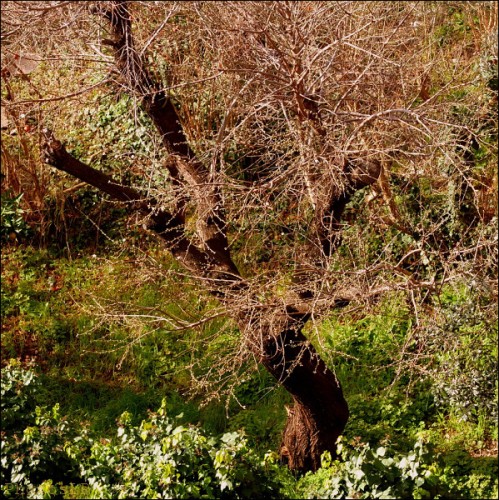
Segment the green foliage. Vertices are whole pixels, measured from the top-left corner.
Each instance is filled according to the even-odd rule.
[[[36,423],[35,405],[54,405],[60,400],[63,412],[71,411],[74,418],[91,420],[92,443],[78,432],[81,438],[73,452],[84,465],[92,445],[120,449],[122,438],[106,439],[115,419],[126,410],[130,416],[130,428],[139,432],[147,409],[160,404],[155,391],[137,393],[137,387],[177,390],[179,379],[174,375],[189,361],[178,355],[184,344],[173,334],[156,328],[135,344],[121,371],[114,369],[123,353],[98,354],[92,352],[104,348],[108,338],[128,340],[131,327],[142,333],[149,332],[146,323],[109,322],[100,326],[96,318],[77,310],[68,310],[66,289],[86,310],[95,298],[101,302],[118,299],[129,308],[138,307],[150,308],[172,298],[178,285],[155,276],[154,286],[136,261],[132,267],[112,256],[106,259],[81,257],[72,261],[52,259],[49,252],[20,247],[2,255],[2,313],[6,324],[15,321],[12,338],[18,342],[22,331],[37,338],[40,363],[46,372],[42,384],[18,367],[19,375],[10,375],[11,401],[16,404],[11,388],[36,389],[29,398],[18,392],[20,409],[3,411],[14,425],[22,425],[16,433],[18,441],[5,439],[3,456],[21,458],[22,467],[32,467],[34,475],[23,476],[22,484],[8,483],[3,494],[40,496],[71,494],[73,498],[97,496],[97,492],[77,483],[88,479],[75,473],[62,480],[38,464],[28,465],[25,450],[33,444],[51,447],[45,456],[48,463],[61,463],[67,459],[59,454],[65,441],[57,441],[54,435],[65,435],[53,413],[45,427]],[[441,315],[434,323],[435,330],[427,329],[426,347],[433,346],[432,357],[437,363],[431,380],[405,387],[410,378],[394,369],[395,355],[403,345],[409,350],[421,340],[413,334],[411,316],[402,296],[380,304],[379,308],[353,322],[345,322],[339,314],[323,325],[326,343],[323,353],[333,361],[350,405],[351,417],[346,430],[347,438],[358,437],[376,450],[388,435],[392,452],[399,457],[408,456],[412,440],[423,428],[442,452],[443,465],[438,469],[439,479],[459,496],[475,490],[481,493],[475,497],[492,498],[495,486],[492,462],[470,457],[467,453],[455,461],[456,449],[487,449],[491,435],[480,413],[491,399],[486,385],[467,382],[465,377],[476,372],[489,378],[493,375],[494,329],[490,318],[480,309],[488,304],[475,301],[466,290],[461,293],[444,290],[439,307]],[[280,431],[284,423],[283,394],[269,393],[272,383],[266,374],[257,372],[246,377],[235,394],[245,407],[227,420],[223,406],[214,404],[210,416],[182,402],[180,396],[167,398],[176,411],[187,411],[190,415],[172,423],[173,428],[193,429],[186,423],[200,420],[215,433],[245,428],[244,455],[259,457],[252,447],[277,449]],[[451,389],[454,382],[460,390],[479,390],[466,423],[448,414],[449,406],[439,388]],[[295,482],[284,469],[266,463],[284,495],[296,497]],[[258,475],[247,462],[240,462],[243,472],[229,471],[226,478],[243,491],[244,475]],[[179,488],[203,489],[202,479],[183,476],[179,471]],[[206,477],[211,478],[212,494],[221,493],[214,465]],[[210,358],[214,364],[221,351],[220,340],[209,345]],[[157,465],[145,459],[140,469],[146,478]],[[133,488],[118,473],[115,488]],[[202,434],[217,449],[226,449],[220,438],[209,438]],[[59,276],[65,287],[59,292],[51,291]],[[231,330],[220,337],[226,345],[235,335]],[[23,354],[34,352],[27,336]],[[129,445],[145,452],[151,448],[134,442]],[[216,323],[205,332],[211,336],[221,325]],[[120,293],[111,293],[107,285],[111,280]],[[231,447],[237,463],[243,451]],[[314,491],[311,485],[305,497],[323,495]],[[127,459],[124,455],[119,463],[124,475]],[[168,313],[179,315],[177,306],[169,306]],[[456,411],[461,407],[457,398],[451,405]],[[126,472],[139,483],[139,473]],[[2,375],[2,391],[10,377]],[[178,453],[190,457],[180,443]],[[126,390],[117,381],[131,381]],[[166,435],[151,437],[152,442],[161,441]],[[461,376],[458,383],[454,376],[446,380],[447,373]],[[233,475],[243,477],[241,484],[233,480]],[[457,359],[461,372],[453,372]],[[214,460],[211,454],[198,460]],[[189,338],[187,331],[182,333],[182,341]],[[1,349],[6,350],[5,331]],[[375,461],[369,454],[363,462]],[[99,381],[88,382],[90,374]],[[25,427],[35,428],[24,435]],[[445,448],[446,441],[456,447]],[[344,351],[345,356],[331,354]],[[433,405],[436,398],[441,406]],[[452,430],[451,438],[445,437]]]
[[[391,384],[395,379],[397,372],[393,362],[393,353],[399,352],[411,330],[412,319],[402,296],[383,302],[372,314],[368,314],[356,320],[345,322],[340,314],[332,315],[322,326],[322,337],[325,345],[324,352],[325,358],[331,362],[347,394],[364,393],[375,393]]]
[[[0,209],[0,238],[2,242],[12,241],[19,237],[26,237],[29,233],[29,228],[23,216],[24,210],[21,206],[21,202],[23,195],[23,193],[13,197],[8,191],[1,194]]]
[[[4,357],[29,358],[39,354],[46,358],[49,354],[62,359],[66,353],[67,344],[74,336],[74,325],[69,317],[67,304],[63,304],[64,300],[58,292],[62,285],[61,275],[54,267],[48,253],[44,251],[36,251],[21,247],[2,256],[2,318],[6,324],[12,324],[11,328],[4,330],[2,348]]]
[[[303,498],[412,498],[420,499],[429,498],[493,498],[497,493],[497,464],[490,463],[470,475],[470,458],[465,453],[461,454],[459,461],[452,460],[437,453],[419,438],[408,453],[398,453],[388,444],[374,448],[367,444],[358,444],[354,446],[339,445],[342,461],[332,461],[329,452],[323,454],[321,469],[314,473],[308,473],[299,482],[297,488]]]
[[[228,420],[227,425],[229,430],[244,429],[252,446],[262,449],[266,449],[270,446],[274,449],[278,449],[282,436],[282,432],[286,418],[285,405],[291,403],[290,395],[281,387],[276,387],[271,377],[265,370],[261,368],[248,375],[238,386],[235,392],[238,405]]]
[[[467,24],[464,14],[459,6],[450,6],[448,9],[448,14],[444,23],[435,29],[434,36],[437,42],[440,46],[449,45],[465,37],[470,30],[470,28]]]
[[[409,395],[402,393],[400,389],[391,393],[380,392],[374,396],[368,396],[362,393],[347,396],[351,414],[345,430],[345,436],[354,439],[360,439],[372,445],[387,439],[396,444],[397,449],[406,449],[420,430],[434,418],[435,408],[428,383],[418,383]]]
[[[84,482],[92,489],[86,491],[93,498],[128,498],[132,497],[157,498],[245,498],[279,496],[282,487],[280,478],[286,476],[277,463],[273,453],[262,457],[249,447],[246,437],[240,432],[227,433],[217,438],[208,436],[196,427],[180,425],[178,419],[170,418],[167,414],[165,399],[159,411],[151,414],[138,425],[134,425],[130,412],[123,412],[118,421],[118,429],[115,438],[92,437],[85,429],[77,431],[75,426],[60,416],[58,403],[50,410],[38,407],[33,411],[26,406],[31,384],[36,378],[34,372],[21,369],[17,363],[11,363],[2,370],[2,408],[10,416],[14,412],[27,412],[27,428],[20,420],[8,422],[10,430],[2,428],[2,459],[1,463],[2,495],[7,498],[61,498],[69,485]]]
[[[351,439],[358,436],[372,444],[388,436],[403,446],[412,439],[422,422],[428,426],[435,424],[445,415],[445,421],[439,426],[442,431],[453,422],[452,415],[461,420],[458,436],[471,449],[481,448],[490,439],[497,435],[497,316],[493,301],[488,302],[481,284],[476,282],[456,289],[446,288],[418,329],[413,329],[410,312],[401,297],[380,304],[380,309],[355,321],[344,322],[340,313],[323,324],[324,357],[330,361],[342,384],[352,412],[345,431]],[[407,361],[407,369],[400,370],[401,361]],[[394,355],[403,351],[405,358],[401,359]],[[427,377],[420,378],[420,368],[426,373]],[[462,426],[465,420],[470,421],[471,426]]]
[[[273,481],[272,474],[276,467],[270,460],[262,460],[248,447],[246,438],[240,433],[228,433],[217,439],[208,437],[196,428],[178,425],[166,413],[166,406],[164,403],[157,413],[153,413],[138,426],[131,425],[129,414],[125,413],[120,418],[117,438],[109,441],[93,441],[89,459],[82,467],[82,473],[93,489],[93,497],[102,498],[157,497],[162,498],[246,498],[256,496],[275,496],[279,491],[277,482]]]
[[[165,180],[165,175],[160,165],[161,155],[158,150],[160,143],[148,132],[152,126],[150,119],[143,113],[130,113],[133,106],[132,98],[123,94],[118,96],[112,95],[96,96],[82,111],[78,116],[71,116],[72,127],[67,135],[69,141],[68,147],[73,155],[85,162],[90,162],[98,168],[112,175],[117,181],[127,184],[133,181],[134,185],[148,184],[141,174],[144,161],[151,162],[159,168],[154,180],[160,182]]]
[[[6,485],[6,497],[11,491],[10,483],[15,486],[15,497],[25,496],[36,498],[40,490],[45,494],[60,496],[60,489],[58,483],[62,481],[78,481],[78,463],[66,454],[65,447],[74,435],[74,431],[69,428],[67,421],[59,415],[59,405],[55,405],[51,410],[36,407],[34,425],[25,428],[20,441],[17,435],[12,438],[7,437],[3,443],[2,453],[11,463],[2,464],[2,471]]]
[[[35,396],[40,388],[40,383],[33,369],[29,369],[23,368],[17,360],[11,360],[6,368],[1,371],[1,393],[0,406],[2,418],[2,431],[8,432],[28,422],[30,418],[29,416],[34,409]]]
[[[440,299],[440,321],[432,323],[428,330],[427,350],[432,354],[431,376],[436,404],[451,408],[459,414],[463,420],[478,420],[479,415],[484,415],[492,422],[497,422],[497,402],[498,394],[497,377],[498,361],[497,338],[497,319],[494,306],[481,303],[476,299],[474,288],[480,285],[475,282],[470,287],[459,290],[445,290]]]
[[[34,371],[21,368],[18,362],[12,362],[2,369],[2,416],[7,418],[2,418],[1,449],[1,491],[4,498],[63,498],[59,483],[64,480],[70,482],[79,480],[78,463],[65,452],[66,444],[75,437],[66,420],[60,416],[58,403],[51,410],[37,406],[33,411],[34,395],[41,384]]]
[[[29,446],[49,447],[47,463],[62,462],[66,437],[58,442],[55,435],[67,436],[68,428],[72,426],[72,453],[79,464],[86,464],[92,446],[101,447],[107,453],[117,453],[123,447],[122,436],[109,439],[117,418],[127,411],[130,448],[145,453],[170,434],[151,434],[149,445],[136,440],[149,418],[146,409],[157,407],[166,393],[170,414],[184,413],[183,418],[171,419],[172,431],[181,426],[200,451],[199,464],[215,463],[207,445],[197,443],[201,435],[217,449],[227,449],[220,436],[211,438],[187,424],[198,421],[213,434],[245,430],[246,436],[237,439],[244,448],[228,447],[242,471],[229,470],[226,475],[238,492],[246,479],[264,472],[250,461],[238,462],[241,456],[258,457],[269,448],[277,449],[285,417],[283,408],[288,396],[283,390],[272,390],[273,382],[265,372],[245,372],[235,395],[244,409],[231,405],[228,418],[222,402],[199,410],[194,402],[184,403],[181,392],[189,383],[181,374],[190,360],[183,355],[190,333],[177,334],[142,322],[107,321],[103,324],[87,312],[96,300],[104,305],[112,301],[115,308],[126,303],[123,313],[146,310],[170,301],[182,289],[178,303],[162,307],[162,314],[181,315],[179,303],[193,311],[206,307],[200,297],[193,298],[184,286],[156,275],[153,284],[140,261],[132,260],[132,266],[113,256],[98,258],[54,259],[49,251],[12,246],[2,256],[2,312],[5,329],[2,340],[3,355],[28,357],[36,353],[44,373],[41,377],[15,363],[2,373],[2,410],[4,429],[6,468],[14,456],[26,465],[25,453]],[[474,372],[492,378],[495,334],[493,318],[483,302],[472,299],[470,287],[460,291],[444,289],[436,316],[432,315],[432,329],[425,326],[425,346],[433,363],[431,377],[415,384],[409,373],[396,371],[394,363],[403,345],[408,353],[423,341],[414,333],[411,316],[403,296],[395,297],[354,321],[347,321],[338,313],[321,327],[325,343],[323,352],[342,381],[351,412],[345,438],[361,440],[375,450],[389,439],[391,453],[400,457],[410,455],[413,441],[421,432],[439,448],[445,472],[438,477],[458,494],[476,489],[484,499],[494,495],[493,467],[490,460],[470,457],[468,450],[486,452],[497,438],[484,412],[491,399],[486,385],[466,381]],[[35,463],[33,476],[28,474],[20,485],[9,483],[4,492],[16,496],[17,489],[33,496],[62,495],[80,499],[98,495],[79,470],[63,480]],[[282,496],[319,496],[311,482],[305,494],[285,469],[269,463],[274,455],[269,455],[263,470],[278,482]],[[228,328],[213,342],[201,345],[200,366],[211,367],[229,345],[237,340],[237,333]],[[48,426],[36,424],[35,406],[52,408],[60,402],[59,414],[70,414],[73,422],[88,421],[88,435],[44,409]],[[118,459],[121,469],[113,469],[115,490],[129,488],[124,471],[139,483],[139,472],[128,471],[126,455]],[[470,408],[452,399],[443,392],[456,387],[461,391],[479,391]],[[136,335],[143,335],[117,369],[124,351],[105,352],[107,345],[126,345]],[[179,473],[179,488],[203,489],[202,479],[184,475],[187,465]],[[181,440],[171,460],[179,461],[179,453],[191,461],[188,443]],[[214,465],[208,474],[213,495],[222,493]],[[202,334],[210,337],[224,329],[223,322],[213,322]],[[143,459],[140,471],[147,476],[157,463]],[[68,292],[78,304],[68,308]],[[461,420],[464,411],[469,411],[468,421]],[[58,283],[63,285],[62,290],[51,290]],[[332,471],[320,472],[312,481]],[[95,471],[96,485],[102,479]],[[110,290],[108,283],[113,282],[115,291]],[[242,477],[240,484],[232,476]],[[373,460],[369,454],[364,462]]]
[[[303,486],[312,498],[428,498],[434,495],[431,473],[425,465],[428,465],[429,457],[421,442],[417,442],[412,452],[406,455],[398,455],[385,447],[379,447],[375,450],[368,445],[361,445],[351,450],[339,448],[342,453],[343,462],[332,462],[329,454],[325,453],[322,460],[322,469],[314,474],[309,474],[302,479]]]

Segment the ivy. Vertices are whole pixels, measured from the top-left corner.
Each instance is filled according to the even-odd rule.
[[[8,418],[2,420],[0,480],[2,496],[6,498],[63,498],[76,488],[87,498],[339,498],[492,498],[497,497],[497,462],[492,460],[477,464],[462,450],[458,453],[443,455],[426,442],[423,430],[409,451],[398,451],[399,446],[386,441],[381,445],[339,443],[338,450],[341,460],[333,460],[328,452],[323,453],[321,469],[300,478],[293,477],[287,469],[279,465],[276,454],[270,452],[263,455],[250,446],[244,432],[236,431],[213,437],[196,426],[181,424],[181,416],[169,416],[165,400],[156,412],[152,412],[139,424],[134,424],[131,413],[125,412],[119,417],[115,434],[111,437],[91,435],[87,429],[61,415],[57,404],[50,408],[34,405],[40,382],[34,369],[21,367],[20,362],[12,361],[2,369],[2,414]]]
[[[309,473],[302,479],[302,487],[306,496],[313,498],[429,498],[450,497],[454,494],[439,476],[442,470],[439,464],[439,457],[432,452],[422,441],[418,440],[411,451],[405,454],[401,454],[386,446],[380,446],[375,449],[368,444],[360,444],[354,447],[350,447],[340,444],[339,449],[343,461],[332,461],[330,455],[327,451],[322,458],[322,468],[314,474]]]

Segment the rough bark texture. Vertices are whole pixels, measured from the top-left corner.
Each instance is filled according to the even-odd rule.
[[[260,358],[263,365],[293,397],[294,405],[288,409],[288,419],[284,432],[280,452],[282,460],[293,470],[306,471],[319,469],[321,454],[326,450],[336,457],[336,441],[343,431],[348,420],[349,412],[340,384],[333,372],[327,367],[314,348],[298,328],[285,330],[276,337],[268,336],[264,344],[264,355]]]

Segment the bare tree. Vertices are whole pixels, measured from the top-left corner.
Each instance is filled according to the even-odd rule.
[[[465,272],[479,272],[466,258],[468,251],[480,255],[489,268],[494,241],[479,231],[492,219],[477,201],[486,188],[472,183],[469,171],[463,173],[465,154],[480,137],[472,125],[451,117],[443,96],[462,84],[462,74],[470,70],[463,53],[451,67],[455,74],[431,88],[432,67],[442,55],[437,51],[423,66],[419,58],[429,53],[420,30],[431,30],[439,9],[414,3],[306,2],[211,2],[153,3],[113,1],[89,4],[91,16],[107,33],[97,49],[106,63],[113,62],[106,84],[133,97],[154,125],[164,148],[163,167],[168,179],[154,193],[126,185],[77,159],[65,149],[60,131],[43,130],[43,153],[45,162],[94,187],[143,217],[150,231],[157,234],[174,257],[216,299],[241,331],[242,353],[257,360],[293,396],[280,452],[292,470],[316,470],[324,450],[335,454],[335,444],[346,425],[350,413],[339,382],[313,346],[306,327],[336,309],[366,307],[382,295],[405,290],[417,316],[420,303]],[[419,206],[421,220],[414,220],[409,209],[399,202],[423,176],[430,178],[435,190],[448,185],[459,186],[461,200],[472,199],[469,226],[477,231],[460,247],[444,240],[445,217],[425,215]],[[366,248],[369,235],[385,232],[404,240],[401,252],[389,251],[389,241],[377,256]],[[363,211],[367,227],[355,226],[355,216]],[[50,6],[71,9],[67,1]]]

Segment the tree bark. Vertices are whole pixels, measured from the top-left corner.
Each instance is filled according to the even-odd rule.
[[[270,324],[264,317],[259,320],[245,318],[241,329],[244,333],[248,347],[266,369],[293,397],[293,406],[286,407],[288,415],[280,449],[281,460],[292,470],[301,471],[317,470],[320,466],[322,453],[327,450],[336,458],[336,441],[343,431],[348,420],[349,410],[339,382],[334,374],[326,365],[310,342],[302,332],[303,327],[309,319],[309,314],[299,314],[293,307],[288,307],[279,318],[273,317]]]
[[[256,315],[252,312],[238,315],[237,319],[244,336],[247,347],[274,378],[292,395],[294,403],[288,410],[288,417],[280,451],[281,459],[293,470],[306,471],[319,469],[321,455],[325,450],[336,456],[336,441],[343,431],[348,419],[348,406],[344,398],[339,381],[327,367],[314,348],[302,332],[303,327],[309,318],[307,313],[299,312],[294,308],[289,307],[276,317],[267,309]],[[109,176],[86,165],[70,155],[60,141],[56,140],[50,132],[46,130],[43,151],[46,162],[95,187],[117,200],[125,202],[129,212],[137,211],[150,219],[149,229],[159,235],[167,244],[173,255],[189,269],[202,277],[208,277],[219,285],[212,287],[221,301],[229,304],[234,295],[247,292],[246,282],[238,275],[224,272],[212,259],[212,255],[197,248],[185,237],[182,217],[164,212],[156,213],[154,200],[144,201],[139,192],[127,186],[120,185]]]
[[[349,417],[349,410],[339,382],[334,374],[325,364],[309,343],[296,361],[298,365],[293,369],[288,380],[281,383],[293,397],[294,403],[292,407],[288,409],[288,417],[282,440],[280,453],[282,458],[288,465],[290,469],[304,472],[309,470],[316,471],[321,465],[321,455],[328,450],[333,458],[337,457],[336,448],[337,439],[343,432]],[[283,358],[289,358],[291,349],[287,348],[283,353]]]
[[[288,416],[282,440],[280,452],[281,458],[292,470],[302,471],[317,470],[321,464],[321,454],[327,450],[336,458],[336,441],[343,431],[348,420],[349,413],[347,403],[344,398],[340,384],[333,372],[326,366],[313,347],[300,331],[289,330],[281,333],[276,343],[283,343],[284,348],[275,353],[263,356],[262,363],[267,369],[286,389],[293,396],[293,406],[287,408]],[[276,365],[276,357],[279,361]]]

